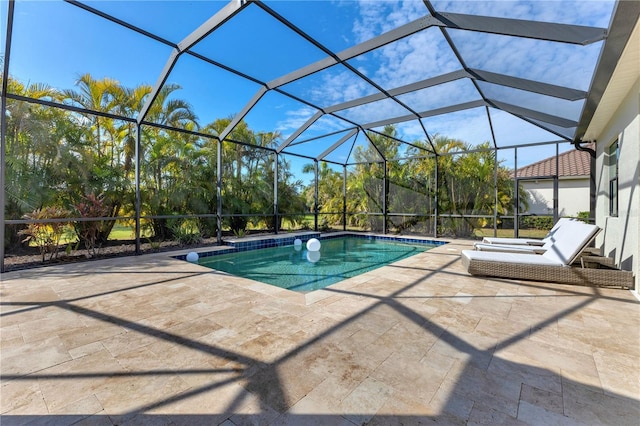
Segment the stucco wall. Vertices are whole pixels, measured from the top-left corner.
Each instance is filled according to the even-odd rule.
[[[636,292],[638,287],[640,244],[640,227],[639,223],[640,195],[639,173],[640,155],[640,79],[637,79],[632,89],[621,103],[618,109],[605,129],[597,139],[596,188],[597,192],[596,223],[605,230],[598,237],[597,244],[602,246],[606,255],[614,257],[616,262],[622,269],[633,270],[636,278]],[[609,217],[609,174],[606,163],[606,154],[608,147],[618,138],[620,151],[618,164],[619,194],[619,213],[617,217]]]
[[[568,216],[573,217],[577,216],[578,212],[589,211],[590,194],[589,185],[589,177],[583,178],[560,178],[558,184],[558,214],[562,217]],[[529,206],[528,213],[539,215],[553,215],[553,180],[543,180],[520,181],[523,189],[529,193]]]

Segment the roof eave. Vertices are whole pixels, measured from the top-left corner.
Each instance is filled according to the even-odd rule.
[[[617,84],[612,78],[615,70],[622,61],[623,55],[632,54],[634,49],[638,49],[637,36],[632,38],[632,34],[637,34],[637,29],[634,33],[640,14],[640,2],[634,1],[618,1],[611,22],[610,31],[606,39],[592,80],[591,85],[577,128],[574,142],[594,140],[597,134],[592,131],[591,124],[594,120],[599,104],[608,88],[610,83]]]

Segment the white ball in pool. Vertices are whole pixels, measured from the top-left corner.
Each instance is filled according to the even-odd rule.
[[[294,241],[294,246],[301,246],[302,244],[302,240],[298,238],[297,237]]]
[[[306,246],[308,251],[313,252],[319,251],[321,247],[321,244],[319,240],[315,238],[311,238],[313,239],[308,240]]]
[[[314,263],[318,262],[320,259],[321,255],[319,251],[307,251],[306,257],[309,262]]]
[[[186,257],[186,260],[190,262],[194,263],[198,262],[199,256],[196,252],[189,252]]]

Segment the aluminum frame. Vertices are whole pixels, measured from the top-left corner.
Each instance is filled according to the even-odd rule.
[[[438,12],[428,0],[424,1],[426,12],[424,16],[364,42],[335,53],[259,0],[232,0],[179,43],[175,43],[76,0],[64,0],[70,4],[172,48],[171,52],[144,106],[135,118],[121,116],[43,100],[31,99],[7,92],[7,79],[3,79],[1,111],[0,194],[0,240],[4,242],[5,226],[8,222],[5,217],[5,167],[7,98],[136,123],[135,195],[136,199],[136,251],[140,251],[140,137],[142,125],[161,127],[217,140],[219,172],[221,167],[221,150],[223,141],[238,142],[227,139],[232,131],[269,91],[273,90],[315,109],[316,113],[284,142],[273,151],[276,156],[274,176],[274,213],[277,217],[277,162],[279,153],[315,160],[316,168],[316,227],[317,223],[317,173],[318,161],[322,161],[343,144],[353,140],[351,151],[357,135],[385,125],[417,120],[433,150],[435,157],[445,154],[436,152],[427,128],[421,119],[477,107],[485,106],[494,150],[514,149],[517,162],[517,146],[497,146],[490,112],[491,108],[503,111],[558,136],[564,141],[580,143],[629,37],[640,16],[640,3],[633,1],[618,1],[614,9],[609,29],[514,19]],[[173,128],[145,121],[145,117],[178,60],[184,53],[224,69],[260,85],[260,89],[220,135],[213,135]],[[588,91],[584,91],[469,67],[448,33],[450,29],[519,37],[584,46],[604,40],[600,56]],[[266,82],[262,81],[192,51],[198,43],[248,7],[258,7],[282,24],[326,53],[328,57]],[[346,61],[432,27],[439,28],[462,69],[391,89],[384,89]],[[288,93],[282,86],[328,68],[339,63],[379,91],[374,94],[324,108]],[[578,121],[568,119],[487,98],[478,85],[478,81],[572,101],[584,99],[585,103]],[[459,79],[470,79],[481,100],[452,105],[428,111],[415,111],[398,99],[399,95],[447,83]],[[309,157],[286,151],[287,147],[306,142],[296,140],[304,131],[324,115],[331,115],[350,124],[346,134],[330,147],[315,157]],[[338,114],[342,110],[384,99],[390,99],[407,110],[408,114],[367,123],[345,119]],[[9,75],[9,70],[15,0],[9,0],[3,75]],[[218,229],[220,233],[222,212],[221,176],[217,173]],[[573,137],[563,135],[536,121],[566,128],[574,128]],[[4,271],[4,244],[2,244],[0,269]],[[385,165],[387,160],[369,139]],[[417,147],[409,141],[397,138],[398,142]],[[555,143],[557,148],[558,141],[525,145],[531,146]],[[352,164],[327,161],[345,167]],[[438,210],[436,202],[435,221],[437,227]]]

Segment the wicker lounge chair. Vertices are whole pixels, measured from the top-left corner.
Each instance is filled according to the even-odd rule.
[[[489,244],[513,245],[538,246],[542,246],[553,238],[554,234],[566,223],[573,221],[575,220],[571,218],[560,218],[545,237],[541,239],[517,238],[509,238],[487,237],[483,237],[482,243]]]
[[[605,265],[600,268],[585,268],[577,266],[571,266],[578,258],[588,244],[599,231],[598,227],[576,221],[568,225],[567,237],[556,241],[542,254],[495,252],[472,250],[463,250],[461,256],[462,262],[468,272],[473,275],[573,284],[633,288],[633,274],[628,271],[621,271]]]

